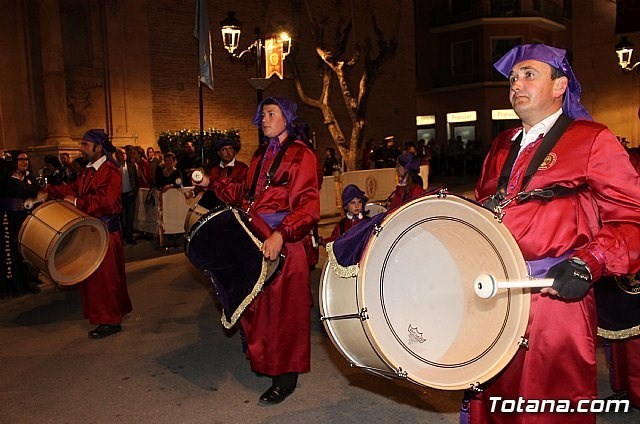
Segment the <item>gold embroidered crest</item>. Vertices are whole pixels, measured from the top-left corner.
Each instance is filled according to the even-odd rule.
[[[550,168],[555,164],[557,160],[557,156],[555,153],[551,152],[546,156],[541,164],[538,169],[541,170],[545,170]]]

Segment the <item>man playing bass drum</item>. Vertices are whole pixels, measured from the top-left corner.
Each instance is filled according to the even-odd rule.
[[[319,220],[320,209],[316,157],[308,145],[295,137],[294,123],[296,118],[297,105],[288,99],[270,97],[259,103],[253,123],[262,129],[269,142],[259,148],[253,156],[245,182],[240,185],[223,176],[213,184],[213,189],[222,201],[232,204],[240,204],[254,216],[260,216],[273,231],[264,242],[262,250],[265,258],[276,259],[281,252],[285,253],[284,264],[280,272],[246,309],[240,320],[246,339],[245,353],[254,372],[272,377],[272,386],[258,398],[261,404],[269,405],[281,402],[295,390],[299,373],[310,371],[310,309],[312,305],[309,276],[309,269],[302,240]]]

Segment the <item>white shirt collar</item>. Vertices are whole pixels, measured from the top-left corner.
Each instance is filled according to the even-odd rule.
[[[103,156],[94,162],[87,164],[87,168],[92,167],[97,171],[100,167],[101,165],[105,163],[107,159],[106,155],[103,155]]]
[[[224,165],[222,161],[219,164],[220,167],[223,168],[231,166],[235,166],[235,157],[226,165]]]
[[[559,110],[544,119],[535,125],[530,128],[529,131],[525,131],[524,128],[521,131],[523,134],[522,140],[520,146],[519,154],[529,145],[537,140],[542,135],[546,134],[550,128],[554,125],[562,113],[562,107]],[[514,139],[521,133],[519,132],[515,135]]]

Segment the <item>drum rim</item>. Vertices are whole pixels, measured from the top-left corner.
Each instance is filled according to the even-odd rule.
[[[380,222],[380,232],[383,232],[385,226],[397,215],[414,205],[431,199],[438,200],[454,200],[463,204],[478,206],[477,212],[483,211],[487,218],[494,219],[493,214],[489,211],[483,208],[476,202],[463,196],[450,193],[443,193],[418,197],[390,211]],[[519,348],[515,339],[510,348],[505,350],[502,356],[493,362],[497,364],[504,363],[502,368],[493,367],[475,375],[478,382],[485,382],[498,374],[515,355]],[[374,350],[389,367],[394,370],[401,370],[406,373],[399,364],[394,363],[393,358],[389,358],[384,354],[384,350],[379,344],[369,325],[363,321],[361,324],[369,342]],[[529,290],[523,289],[520,316],[517,323],[518,333],[523,338],[527,329],[530,304]],[[516,264],[522,277],[528,275],[526,264],[514,237],[506,227],[500,227],[506,230],[499,233],[507,239],[507,243],[518,249],[513,252],[520,263]],[[375,244],[377,237],[371,236],[365,245],[360,262],[360,271],[357,277],[358,281],[362,279],[369,255]],[[425,382],[411,377],[407,374],[407,378],[417,384],[440,389],[453,390],[469,388],[469,384],[443,385],[437,384],[432,381]],[[357,289],[357,300],[359,310],[367,306],[362,304],[363,300],[362,291],[363,283],[359,282]],[[518,290],[509,289],[509,312],[511,312],[512,298],[518,294]],[[387,260],[389,252],[387,252],[384,259]],[[406,350],[414,357],[410,349]],[[455,368],[451,366],[442,368]],[[502,321],[504,327],[506,321]],[[432,364],[425,364],[426,367]],[[505,330],[501,328],[501,333]],[[397,334],[393,337],[397,339]]]
[[[18,246],[23,257],[25,256],[22,252],[23,248],[27,249],[39,257],[33,250],[22,242],[24,233],[32,220],[36,220],[54,230],[57,233],[50,239],[45,252],[45,257],[41,258],[43,263],[43,269],[39,269],[59,285],[73,285],[85,280],[97,270],[105,258],[108,249],[110,236],[106,225],[103,221],[90,215],[65,201],[61,199],[54,199],[44,203],[33,209],[22,224],[18,234]],[[96,228],[102,241],[101,246],[94,264],[84,272],[71,278],[60,278],[61,274],[55,271],[52,267],[54,263],[51,260],[55,254],[60,243],[68,231],[81,227],[79,224],[84,222],[90,222],[92,227]],[[49,208],[54,204],[65,208],[73,212],[77,216],[65,224],[59,229],[54,229],[41,218],[37,216],[37,212],[45,208]]]

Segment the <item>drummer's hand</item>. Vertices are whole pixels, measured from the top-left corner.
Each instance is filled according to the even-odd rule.
[[[275,260],[281,252],[283,245],[283,239],[281,233],[277,231],[274,231],[271,236],[267,238],[264,242],[261,250],[263,253],[264,257],[271,260]]]
[[[554,279],[552,287],[542,289],[540,293],[546,293],[551,295],[555,295],[568,300],[577,300],[582,298],[586,295],[590,288],[592,278],[589,270],[585,263],[579,259],[572,258],[558,263],[549,269],[546,277]]]
[[[185,198],[188,199],[193,198],[195,197],[195,193],[194,190],[188,190],[183,193]]]
[[[75,196],[68,195],[64,197],[64,201],[66,201],[74,205],[75,205],[75,200],[76,200]]]

